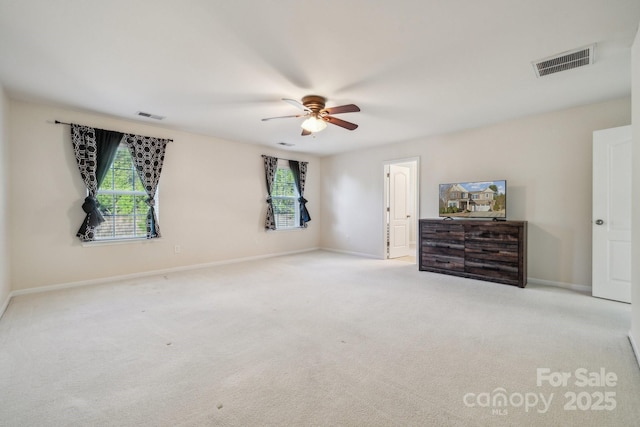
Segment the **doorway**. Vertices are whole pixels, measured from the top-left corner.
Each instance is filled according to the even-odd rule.
[[[419,158],[412,158],[384,162],[384,196],[385,204],[384,209],[385,259],[394,259],[416,263],[416,241],[418,218],[418,207],[419,181],[418,177],[419,163]]]

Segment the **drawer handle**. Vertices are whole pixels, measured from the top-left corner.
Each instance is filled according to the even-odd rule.
[[[449,261],[444,261],[437,259],[436,258],[436,262],[441,263],[448,264],[451,262]]]

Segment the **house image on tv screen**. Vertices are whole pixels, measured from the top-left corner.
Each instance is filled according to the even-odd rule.
[[[440,216],[447,217],[469,217],[492,218],[506,218],[506,181],[501,181],[465,182],[464,183],[440,184]]]

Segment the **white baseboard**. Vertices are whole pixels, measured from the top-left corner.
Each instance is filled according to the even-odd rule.
[[[535,284],[547,286],[557,287],[567,289],[578,292],[587,294],[591,294],[592,290],[591,286],[569,283],[552,281],[527,277],[527,284]]]
[[[5,300],[0,307],[0,319],[1,319],[7,308],[13,295],[13,294],[11,291],[7,296]]]
[[[365,253],[350,251],[343,250],[330,248],[324,248],[324,247],[320,249],[330,252],[345,254],[350,255],[367,258],[376,259],[384,259],[384,257],[381,257],[377,255]]]
[[[46,286],[14,291],[10,293],[4,308],[8,305],[10,299],[15,296],[31,294],[71,288],[101,284],[107,283],[115,281],[136,279],[138,278],[162,275],[178,272],[200,269],[217,266],[244,262],[276,257],[296,254],[314,251],[320,249],[315,247],[313,248],[296,251],[285,252],[232,259],[200,264],[196,264],[170,268],[168,269],[154,270],[143,272],[95,279],[50,285]],[[3,310],[0,315],[5,311]]]
[[[628,338],[630,343],[639,368],[640,368],[640,352],[638,347],[631,332],[631,330],[628,335]]]

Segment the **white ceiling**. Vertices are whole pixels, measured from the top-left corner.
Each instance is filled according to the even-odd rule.
[[[630,48],[640,20],[640,0],[449,0],[313,0],[0,0],[0,80],[10,97],[66,106],[208,135],[235,141],[275,146],[280,142],[295,144],[289,150],[324,155],[481,126],[532,114],[630,95]],[[327,107],[355,102],[363,111],[337,116],[360,125],[353,133],[332,125],[315,136],[300,136],[300,119],[286,119],[263,122],[261,118],[299,113],[283,97],[299,99],[308,93],[328,97]],[[594,65],[536,79],[531,62],[583,46],[597,42]],[[162,122],[136,117],[138,110],[167,117]]]

